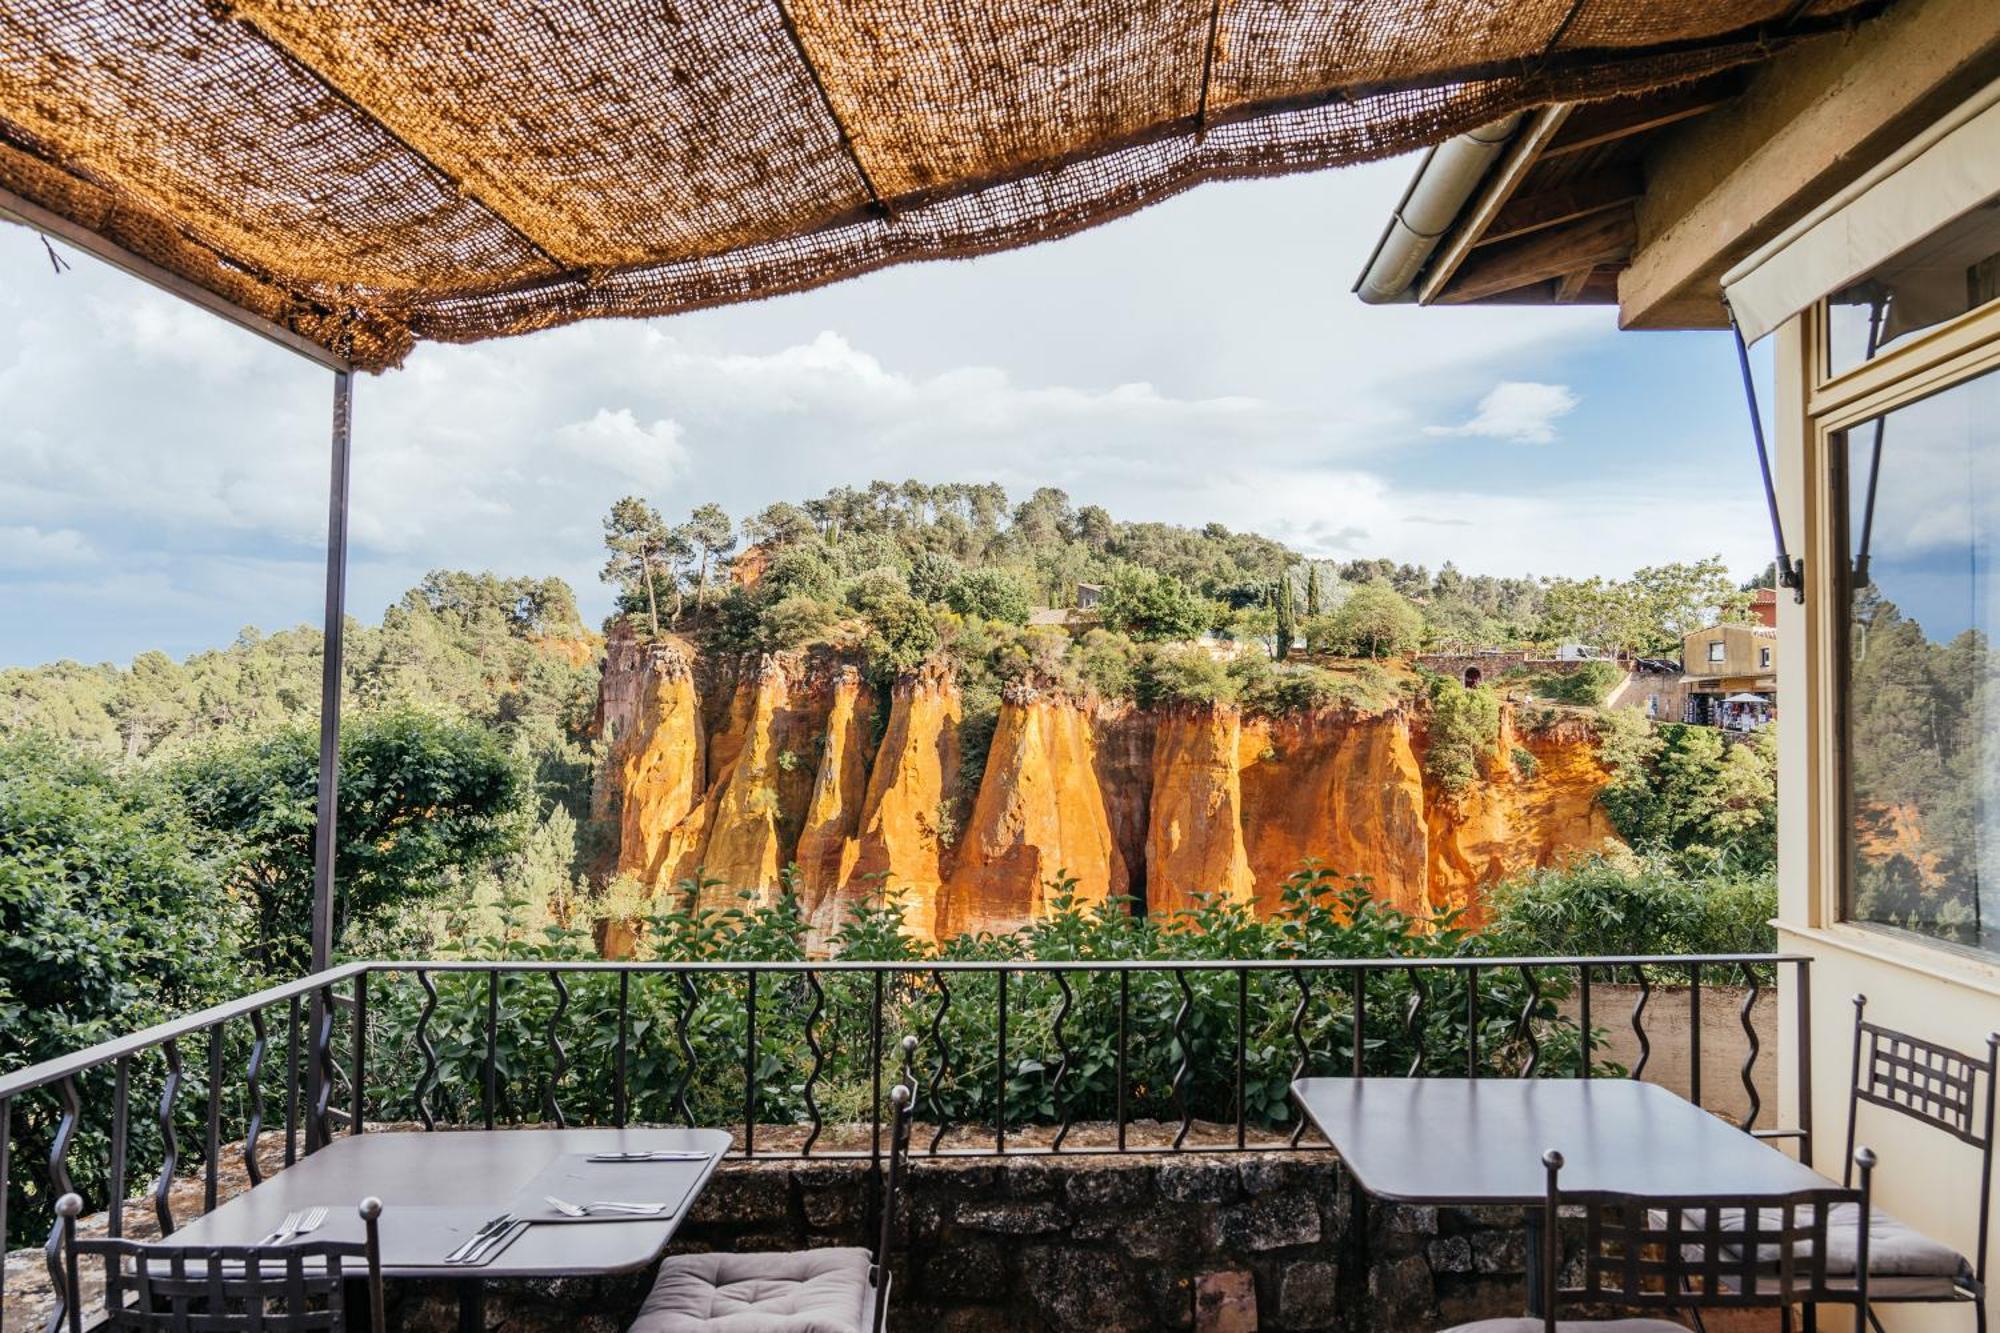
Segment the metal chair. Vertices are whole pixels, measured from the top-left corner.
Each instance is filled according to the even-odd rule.
[[[106,1265],[105,1327],[137,1333],[183,1333],[192,1328],[208,1333],[345,1333],[345,1286],[364,1269],[372,1330],[386,1333],[378,1231],[381,1202],[369,1197],[359,1205],[364,1241],[300,1240],[265,1246],[190,1246],[116,1238],[82,1238],[76,1232],[83,1199],[71,1192],[57,1202],[63,1236],[65,1313],[68,1333],[81,1333],[84,1327],[80,1263],[83,1256],[101,1257]]]
[[[1980,1333],[1986,1329],[1986,1270],[1994,1159],[1996,1080],[2000,1078],[2000,1033],[1989,1034],[1982,1058],[1865,1020],[1866,995],[1854,996],[1855,1024],[1846,1144],[1852,1154],[1861,1103],[1885,1108],[1952,1136],[1980,1153],[1976,1254],[1971,1262],[1952,1248],[1915,1231],[1878,1210],[1870,1214],[1869,1230],[1874,1231],[1872,1287],[1876,1304],[1971,1302]],[[1983,1106],[1977,1091],[1982,1073],[1987,1084]]]
[[[1833,1186],[1782,1196],[1644,1196],[1598,1191],[1560,1191],[1561,1153],[1545,1153],[1546,1186],[1539,1262],[1545,1313],[1482,1321],[1457,1327],[1448,1333],[1686,1333],[1683,1325],[1650,1314],[1688,1311],[1698,1319],[1702,1309],[1758,1307],[1781,1309],[1784,1330],[1790,1333],[1795,1305],[1839,1304],[1855,1306],[1855,1333],[1865,1333],[1868,1317],[1868,1234],[1857,1235],[1858,1254],[1847,1258],[1833,1242],[1835,1218],[1844,1207],[1866,1213],[1874,1156],[1865,1149],[1857,1154],[1862,1182],[1858,1190]],[[1581,1285],[1559,1289],[1560,1211],[1582,1213]],[[1647,1313],[1633,1319],[1557,1318],[1561,1307],[1609,1306]]]
[[[910,1146],[915,1077],[909,1072],[917,1038],[907,1037],[902,1044],[905,1074],[889,1091],[892,1113],[879,1231],[875,1249],[823,1247],[804,1251],[676,1255],[664,1260],[654,1286],[628,1333],[696,1333],[724,1327],[737,1331],[799,1327],[804,1319],[814,1328],[839,1329],[843,1333],[880,1333],[886,1328],[891,1286],[889,1259],[895,1235],[895,1218]]]

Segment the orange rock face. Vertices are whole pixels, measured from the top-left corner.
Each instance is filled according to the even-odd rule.
[[[969,932],[1014,930],[1045,913],[1048,887],[1062,875],[1075,879],[1074,896],[1080,905],[1094,904],[1126,891],[1125,866],[1115,844],[1096,764],[1092,718],[1086,708],[1068,699],[1044,697],[1027,690],[1013,692],[1004,700],[988,755],[987,772],[958,843],[956,862],[939,901],[936,930],[943,937]]]
[[[1596,798],[1607,779],[1591,729],[1577,722],[1518,732],[1510,712],[1479,781],[1459,794],[1437,790],[1423,772],[1424,717],[1405,708],[1247,717],[1230,707],[1147,710],[1014,688],[1003,702],[980,782],[960,790],[961,695],[948,670],[934,665],[905,676],[890,690],[880,741],[874,740],[880,698],[853,665],[828,652],[703,665],[676,639],[645,645],[622,633],[608,643],[598,727],[611,745],[597,795],[598,813],[620,831],[616,868],[660,890],[697,876],[718,882],[704,901],[726,906],[742,891],[768,897],[792,865],[812,948],[823,951],[855,905],[900,892],[907,931],[921,938],[1016,929],[1048,912],[1050,882],[1067,874],[1083,904],[1131,893],[1157,914],[1182,909],[1208,893],[1274,910],[1284,881],[1308,861],[1372,879],[1378,896],[1414,915],[1461,907],[1476,925],[1484,888],[1505,875],[1598,848],[1616,837]]]
[[[964,706],[957,686],[947,670],[927,667],[898,681],[892,693],[888,723],[871,771],[850,864],[836,893],[829,895],[813,918],[815,931],[831,933],[846,916],[849,905],[888,890],[903,891],[905,931],[925,939],[934,938],[937,901],[950,866],[950,825],[958,800],[959,736]]]
[[[1243,799],[1240,775],[1241,717],[1233,707],[1205,709],[1178,708],[1167,713],[1158,723],[1153,754],[1152,789],[1147,846],[1147,900],[1149,912],[1164,913],[1186,909],[1202,894],[1248,901],[1255,887],[1243,837]]]
[[[1464,924],[1477,926],[1483,918],[1482,889],[1512,873],[1555,863],[1620,840],[1596,797],[1610,777],[1599,759],[1595,739],[1586,725],[1570,721],[1549,729],[1517,733],[1512,709],[1503,710],[1501,733],[1494,753],[1487,758],[1481,780],[1458,794],[1434,793],[1428,807],[1431,900],[1436,909],[1464,909]],[[1524,773],[1512,756],[1517,747],[1533,757],[1532,773]]]
[[[1345,873],[1370,876],[1378,896],[1415,915],[1428,915],[1429,893],[1424,777],[1405,711],[1378,714],[1318,713],[1245,721],[1239,752],[1242,766],[1243,838],[1261,912],[1275,910],[1284,881],[1310,859]]]

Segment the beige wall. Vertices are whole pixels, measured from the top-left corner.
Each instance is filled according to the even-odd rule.
[[[1780,948],[1812,956],[1812,1115],[1816,1132],[1815,1166],[1839,1174],[1843,1157],[1854,1016],[1851,998],[1864,993],[1872,1020],[1979,1054],[1989,1032],[2000,1031],[2000,968],[1937,946],[1839,921],[1839,881],[1843,852],[1834,725],[1832,617],[1838,613],[1837,591],[1828,576],[1845,554],[1833,548],[1826,521],[1830,506],[1819,429],[1808,413],[1808,316],[1795,319],[1777,335],[1776,469],[1786,530],[1808,561],[1808,598],[1803,606],[1780,595],[1778,632],[1780,697],[1796,702],[1779,730]],[[1977,1237],[1978,1153],[1943,1133],[1882,1109],[1862,1107],[1857,1140],[1879,1156],[1878,1198],[1886,1209],[1924,1231],[1972,1253]],[[1882,1312],[1890,1331],[1972,1328],[1968,1308],[1893,1307]],[[1787,1123],[1796,1123],[1792,1073],[1799,1052],[1787,1041],[1779,1083]],[[1781,996],[1780,1032],[1791,1033],[1797,1000],[1789,985]],[[1870,409],[1865,399],[1844,410],[1848,418]],[[1811,408],[1825,414],[1829,394],[1820,392]]]
[[[1751,677],[1772,674],[1777,657],[1775,637],[1758,626],[1727,623],[1689,633],[1683,640],[1683,668],[1686,674],[1696,677]],[[1710,660],[1711,644],[1723,645],[1722,661]],[[1761,655],[1763,649],[1772,649],[1772,664],[1765,664]]]

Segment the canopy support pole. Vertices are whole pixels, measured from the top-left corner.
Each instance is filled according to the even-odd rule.
[[[1791,556],[1785,538],[1764,431],[1745,339],[1733,311],[1729,311],[1730,327],[1735,343],[1744,391],[1748,408],[1775,548],[1776,584],[1793,590],[1795,602],[1803,603],[1805,599],[1804,562]]]
[[[344,613],[348,535],[348,512],[351,442],[352,373],[344,370],[335,372],[331,434],[331,462],[325,586],[319,758],[314,831],[314,887],[310,932],[310,970],[316,973],[329,968],[335,921],[335,857],[338,807],[340,703],[344,669]],[[325,1074],[316,1045],[325,1018],[323,993],[315,989],[310,1000],[312,1032],[306,1066],[309,1108],[321,1106]],[[316,1114],[307,1114],[307,1151],[325,1145],[318,1141],[323,1129]]]

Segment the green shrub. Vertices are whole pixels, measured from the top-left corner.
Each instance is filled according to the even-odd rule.
[[[810,597],[794,595],[786,597],[766,608],[760,618],[762,636],[770,646],[780,649],[793,649],[818,641],[842,618],[839,608]]]
[[[1031,611],[1031,592],[1024,580],[1012,570],[991,567],[966,571],[951,581],[945,589],[944,602],[962,616],[976,616],[1013,625],[1025,624]]]
[[[1428,744],[1423,761],[1426,773],[1446,791],[1454,794],[1467,788],[1480,776],[1483,759],[1493,751],[1500,729],[1500,702],[1491,691],[1477,689],[1468,690],[1449,678],[1440,676],[1431,681],[1431,712]]]
[[[1624,678],[1624,673],[1615,663],[1607,661],[1588,661],[1568,673],[1544,673],[1531,678],[1531,688],[1538,697],[1561,703],[1594,707],[1602,705]]]
[[[1135,669],[1137,701],[1144,707],[1159,707],[1180,704],[1206,706],[1235,702],[1239,692],[1239,682],[1215,656],[1196,646],[1185,645],[1154,648],[1140,656]]]

